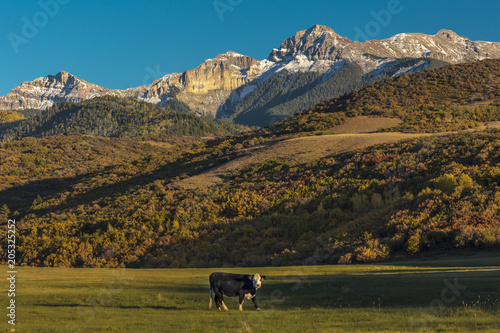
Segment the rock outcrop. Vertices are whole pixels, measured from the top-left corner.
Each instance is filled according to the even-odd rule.
[[[176,87],[178,92],[175,97],[186,103],[192,110],[201,115],[215,116],[217,109],[228,97],[234,90],[254,79],[256,75],[249,75],[248,70],[251,66],[257,63],[257,60],[247,56],[242,55],[232,51],[225,52],[227,53],[217,55],[215,58],[206,60],[196,68],[180,73],[169,74],[153,82],[148,88],[147,94],[141,99],[148,102],[152,102],[160,105],[164,103],[172,87]]]

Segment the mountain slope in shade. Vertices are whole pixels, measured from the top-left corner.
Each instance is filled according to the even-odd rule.
[[[197,67],[182,73],[172,73],[159,78],[147,87],[132,88],[125,90],[107,89],[85,81],[65,72],[24,83],[12,90],[10,94],[0,97],[0,109],[24,109],[29,108],[44,109],[59,101],[80,101],[98,96],[111,95],[122,97],[131,97],[163,106],[174,95],[177,100],[186,104],[198,115],[221,118],[229,117],[239,122],[238,114],[253,112],[258,119],[265,114],[286,116],[306,108],[317,102],[334,97],[330,94],[323,95],[319,93],[314,99],[300,97],[332,78],[342,69],[346,61],[360,67],[363,74],[367,78],[364,82],[368,85],[375,78],[384,78],[388,71],[388,65],[395,69],[394,76],[427,68],[431,64],[417,61],[411,66],[398,68],[394,67],[395,63],[409,59],[434,59],[453,64],[492,58],[500,58],[500,43],[472,41],[449,30],[440,30],[435,36],[418,33],[402,33],[387,39],[362,42],[353,41],[339,35],[330,27],[316,25],[308,29],[300,31],[283,42],[280,47],[272,50],[268,58],[258,61],[250,57],[231,51],[207,60]],[[266,96],[258,93],[258,88],[270,79],[283,74],[299,74],[300,78],[293,78],[289,82],[302,83],[294,86],[290,96]],[[258,110],[240,107],[248,102],[248,98],[259,100],[272,99],[273,103],[259,106]],[[289,102],[292,98],[297,104],[286,114],[274,108],[277,101]],[[305,82],[302,73],[312,73],[310,82]],[[247,124],[257,124],[251,118]],[[301,100],[313,101],[306,105]],[[328,91],[325,87],[316,91]],[[267,125],[261,121],[258,125]]]
[[[322,74],[318,72],[297,72],[293,73],[286,71],[276,73],[237,103],[222,105],[219,110],[220,114],[227,116],[235,122],[248,125],[265,127],[279,120],[316,105],[326,100],[337,97],[382,80],[391,77],[443,66],[447,63],[435,59],[419,58],[395,59],[394,60],[369,73],[364,73],[361,66],[348,60],[339,62],[338,66],[340,70],[336,71],[334,75]],[[243,86],[239,90],[247,88]]]
[[[384,40],[373,40],[362,43],[350,40],[337,34],[329,27],[316,25],[309,29],[300,31],[283,42],[278,49],[273,49],[269,57],[250,68],[250,72],[261,72],[260,76],[253,82],[236,90],[226,102],[219,109],[218,117],[229,117],[240,123],[263,126],[284,117],[308,108],[318,103],[391,76],[396,76],[429,68],[438,67],[448,63],[454,64],[500,57],[500,43],[475,42],[448,30],[441,30],[436,35],[414,34],[400,34]],[[318,74],[313,79],[301,86],[286,86],[285,90],[293,92],[279,93],[274,96],[269,96],[269,91],[262,92],[263,81],[269,77],[276,81],[276,76],[289,77],[291,73],[300,77],[310,72]],[[361,73],[357,73],[343,84],[336,76],[345,74],[344,66],[346,62],[361,69]],[[286,104],[286,108],[277,106],[277,99]],[[251,93],[241,97],[240,91],[250,91]],[[304,81],[297,78],[289,82]],[[333,90],[331,84],[332,78],[335,83]],[[302,94],[298,94],[302,90],[306,91]]]
[[[479,127],[481,122],[500,122],[500,59],[488,59],[482,61],[446,66],[387,79],[336,98],[325,101],[274,124],[269,129],[274,134],[302,133],[312,131],[327,131],[344,122],[346,118],[361,116],[399,118],[403,123],[394,130],[410,133],[436,132],[466,130]]]

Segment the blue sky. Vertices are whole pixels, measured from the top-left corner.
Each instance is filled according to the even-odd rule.
[[[266,58],[271,50],[297,31],[319,24],[330,26],[339,34],[352,39],[383,39],[402,32],[418,32],[434,34],[442,28],[450,29],[473,40],[500,41],[500,0],[471,1],[455,0],[356,0],[344,1],[310,0],[306,1],[240,0],[194,0],[188,1],[148,0],[1,0],[0,8],[0,95],[4,95],[21,82],[65,70],[81,78],[108,88],[125,88],[146,84],[167,73],[180,72],[197,66],[204,60],[231,49],[260,60]]]

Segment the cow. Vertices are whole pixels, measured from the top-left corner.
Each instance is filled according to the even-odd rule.
[[[253,275],[245,275],[215,272],[211,274],[209,278],[210,286],[210,295],[209,310],[212,306],[212,297],[218,309],[221,310],[221,305],[227,311],[228,309],[225,304],[223,299],[223,295],[230,297],[234,297],[239,296],[239,310],[242,311],[242,305],[245,297],[252,300],[255,306],[256,310],[261,310],[260,309],[256,301],[256,290],[261,287],[261,281],[265,279],[265,276],[261,276],[257,273]],[[211,296],[213,292],[215,296]]]

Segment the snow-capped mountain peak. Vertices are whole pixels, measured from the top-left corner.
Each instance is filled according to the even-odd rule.
[[[108,89],[81,79],[65,71],[61,71],[55,75],[50,75],[38,78],[32,81],[27,81],[11,90],[10,94],[0,97],[0,109],[42,109],[47,108],[58,102],[77,102],[100,96],[109,95],[124,97],[135,97],[139,95],[141,90],[146,88],[144,87],[132,88],[124,90],[112,89]]]
[[[433,58],[453,64],[490,58],[500,58],[500,43],[473,41],[444,28],[433,35],[428,35],[421,33],[401,33],[386,39],[358,42],[339,35],[331,28],[321,25],[315,25],[307,29],[299,31],[281,43],[279,47],[272,50],[267,58],[260,61],[233,51],[228,51],[206,60],[196,68],[180,73],[172,73],[159,78],[147,87],[132,88],[125,90],[107,89],[80,79],[65,71],[23,83],[12,90],[10,94],[0,97],[0,109],[46,108],[59,101],[67,101],[74,102],[98,96],[107,95],[130,97],[161,105],[174,95],[198,114],[216,116],[218,108],[225,104],[234,106],[272,76],[283,71],[291,73],[314,72],[320,74],[322,80],[326,80],[342,68],[347,61],[355,64],[361,68],[364,74],[377,75],[389,64],[399,59],[408,58]],[[399,74],[425,68],[425,63],[419,63],[407,69],[403,68]]]
[[[340,48],[349,40],[335,33],[334,30],[328,27],[319,25],[316,25],[308,29],[299,31],[293,36],[284,41],[278,49],[273,49],[268,58],[268,60],[276,62],[283,61],[289,61],[298,56],[304,56],[309,60],[316,60],[320,59],[327,60],[335,60],[336,55],[333,53],[329,54],[325,51]]]

